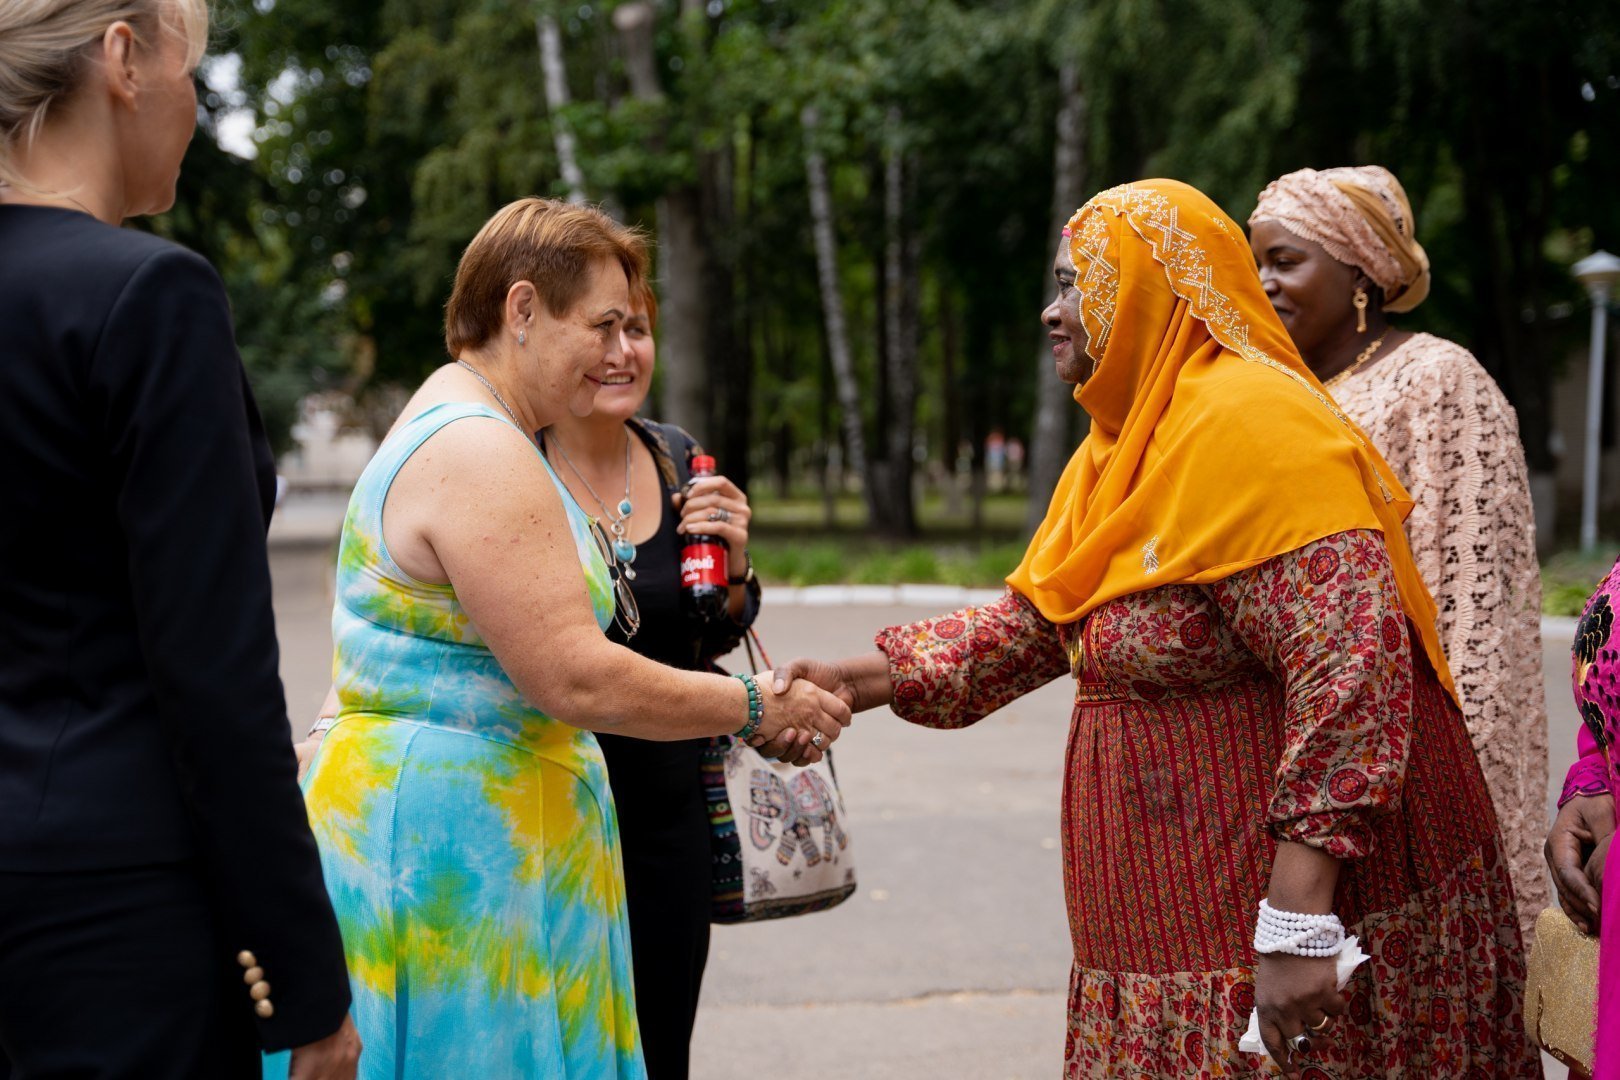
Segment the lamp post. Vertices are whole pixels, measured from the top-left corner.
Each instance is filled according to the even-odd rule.
[[[1607,306],[1612,286],[1620,279],[1620,258],[1605,251],[1598,251],[1576,263],[1572,269],[1573,276],[1586,288],[1592,304],[1589,380],[1585,431],[1583,493],[1580,541],[1582,552],[1590,552],[1596,547],[1601,429],[1603,404],[1605,351],[1607,324]]]

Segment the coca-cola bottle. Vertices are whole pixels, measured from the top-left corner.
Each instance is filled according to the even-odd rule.
[[[685,539],[680,562],[682,606],[689,618],[701,622],[715,621],[724,617],[728,604],[728,543],[720,536],[689,532]],[[715,475],[716,469],[715,458],[707,455],[695,455],[691,461],[691,475],[694,480]]]

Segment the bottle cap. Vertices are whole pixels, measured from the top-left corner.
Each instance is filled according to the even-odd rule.
[[[713,475],[716,470],[716,460],[710,455],[698,454],[691,459],[691,471],[693,475]]]

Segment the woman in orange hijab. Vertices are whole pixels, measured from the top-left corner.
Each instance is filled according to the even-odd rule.
[[[1063,806],[1066,886],[1073,951],[1065,1077],[1250,1075],[1266,1052],[1294,1078],[1540,1076],[1521,1024],[1523,955],[1500,839],[1435,630],[1435,613],[1399,527],[1411,504],[1394,475],[1303,364],[1264,294],[1242,230],[1197,190],[1161,179],[1104,191],[1074,215],[1055,267],[1059,293],[1045,312],[1057,367],[1093,420],[1003,600],[880,633],[877,652],[837,663],[798,660],[777,674],[808,676],[862,709],[884,704],[917,725],[958,729],[1065,673],[1077,680]]]

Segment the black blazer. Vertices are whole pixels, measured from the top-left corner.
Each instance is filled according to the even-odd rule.
[[[266,1049],[300,1045],[336,1031],[350,1003],[341,942],[299,790],[278,663],[265,535],[274,496],[273,460],[236,348],[223,284],[205,259],[166,241],[54,207],[0,206],[0,871],[47,873],[190,861],[204,868],[218,898],[224,949],[252,951],[272,985],[273,1017],[258,1022]],[[241,1008],[253,1009],[244,985]]]

